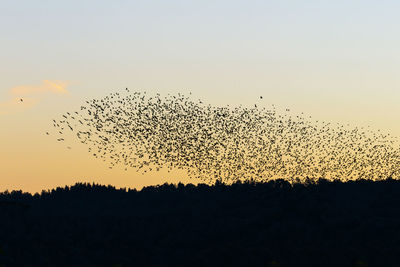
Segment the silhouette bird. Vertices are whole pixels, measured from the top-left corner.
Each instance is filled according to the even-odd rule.
[[[292,181],[297,180],[325,178],[330,179],[382,179],[390,176],[394,178],[400,176],[400,151],[397,138],[368,129],[364,129],[319,121],[312,121],[311,117],[300,115],[292,116],[288,113],[279,113],[273,104],[271,110],[256,106],[249,108],[241,106],[233,107],[224,107],[208,105],[200,100],[196,101],[182,94],[162,96],[158,93],[151,96],[143,92],[127,92],[127,94],[113,93],[105,97],[88,101],[71,117],[69,113],[62,115],[61,119],[53,123],[59,134],[64,136],[66,131],[88,147],[90,153],[104,161],[111,167],[121,164],[142,173],[165,168],[169,171],[176,169],[185,169],[189,177],[211,182],[220,179],[230,183],[239,180],[266,180],[284,177]]]

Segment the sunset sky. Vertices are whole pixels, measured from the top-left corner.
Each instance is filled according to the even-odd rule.
[[[124,171],[123,167],[110,170],[103,162],[91,156],[83,145],[77,144],[70,150],[44,133],[52,127],[51,120],[66,112],[76,110],[88,99],[100,98],[126,87],[152,93],[191,93],[194,97],[214,105],[256,104],[267,107],[289,108],[293,114],[304,112],[316,119],[355,125],[366,125],[400,136],[400,68],[399,1],[368,1],[364,0],[310,1],[207,1],[151,1],[32,1],[3,1],[0,10],[0,42],[0,191],[18,189],[31,192],[82,182],[93,182],[135,188],[167,182],[197,182],[186,179],[184,172],[139,174],[134,170]],[[259,95],[264,97],[260,103]]]

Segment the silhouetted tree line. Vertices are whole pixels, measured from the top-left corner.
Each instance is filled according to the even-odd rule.
[[[390,179],[377,182],[366,180],[343,182],[320,179],[316,182],[309,181],[292,184],[284,180],[269,181],[264,183],[248,182],[238,182],[228,186],[218,181],[214,185],[170,184],[146,187],[139,191],[132,189],[117,189],[111,186],[81,183],[32,195],[21,191],[4,192],[0,194],[0,266],[248,266],[400,266],[400,181]]]

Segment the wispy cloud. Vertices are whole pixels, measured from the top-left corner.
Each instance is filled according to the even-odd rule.
[[[57,81],[43,80],[41,85],[37,86],[26,85],[20,86],[15,87],[10,90],[11,95],[17,95],[19,96],[36,94],[49,93],[63,94],[67,94],[68,92],[66,89],[68,82],[62,81]]]
[[[59,81],[57,80],[53,81],[47,80],[43,80],[41,85],[27,85],[17,86],[12,88],[8,91],[9,99],[0,103],[0,115],[28,109],[36,105],[40,101],[40,97],[46,94],[56,94],[63,95],[68,94],[67,87],[69,83],[65,81]]]

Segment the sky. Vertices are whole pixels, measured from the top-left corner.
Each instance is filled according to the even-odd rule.
[[[82,182],[93,182],[135,188],[167,182],[199,182],[185,178],[184,172],[139,174],[135,170],[111,169],[90,155],[85,147],[77,145],[71,150],[45,135],[53,119],[68,111],[78,109],[87,99],[100,98],[124,88],[166,94],[192,92],[193,96],[213,105],[250,105],[256,102],[260,105],[289,108],[293,114],[304,112],[316,119],[354,125],[366,125],[400,136],[400,74],[399,1],[338,0],[334,1],[236,1],[232,0],[170,1],[98,1],[87,0],[51,1],[3,0],[0,9],[0,140],[0,190],[21,190],[31,192]],[[264,102],[258,101],[261,94]]]

